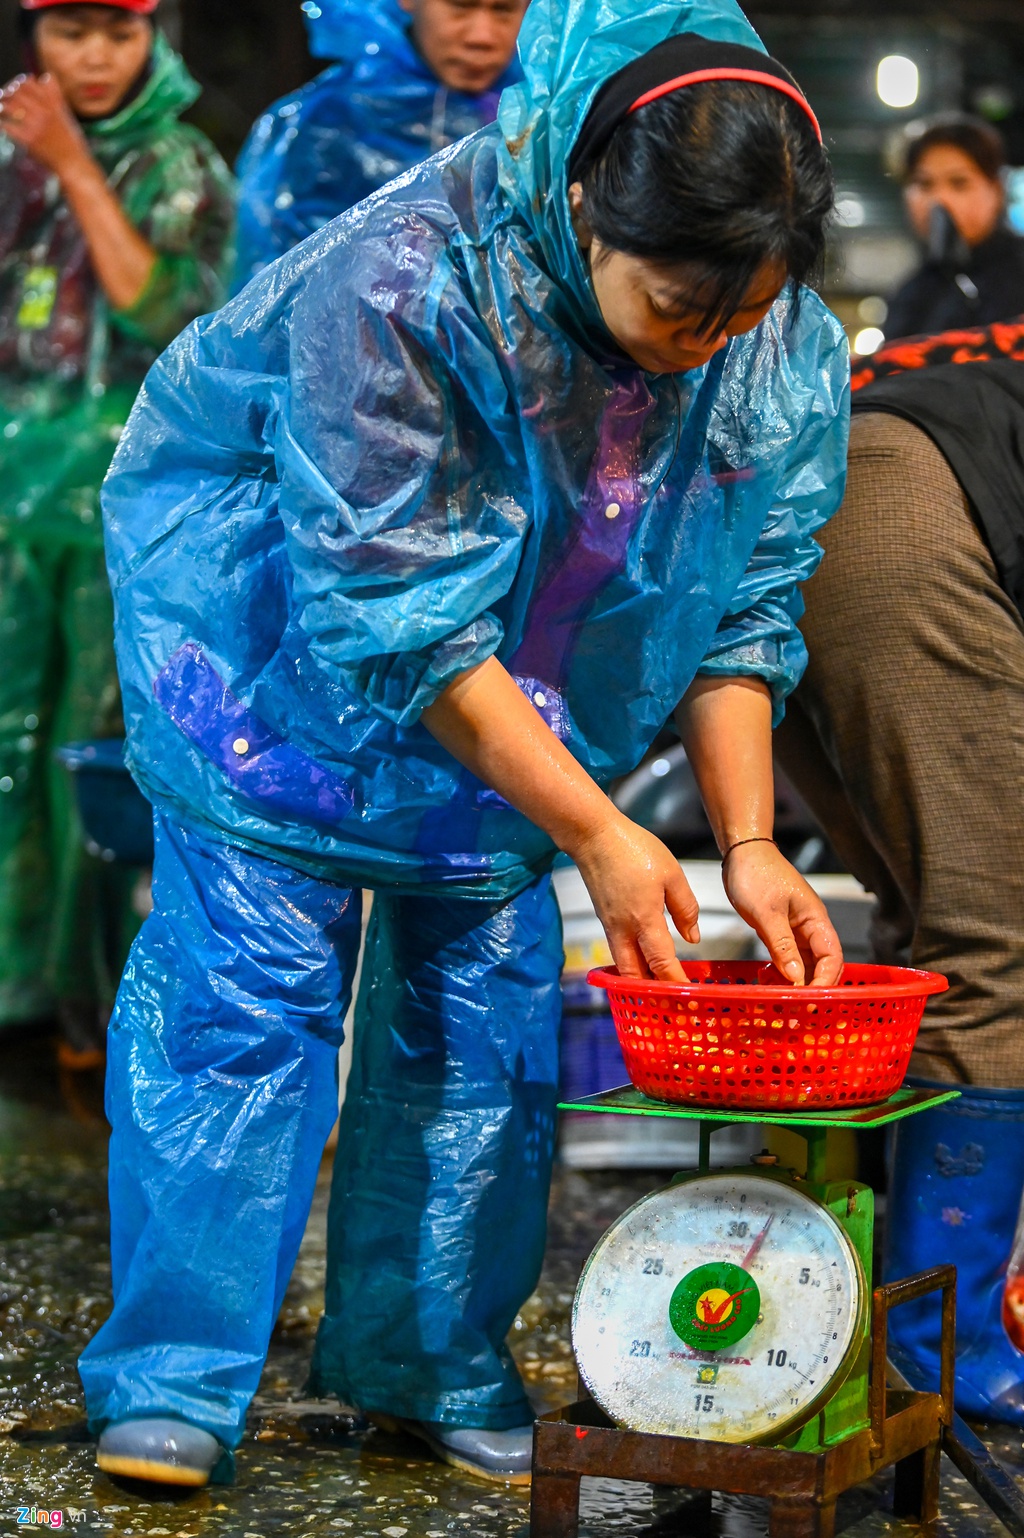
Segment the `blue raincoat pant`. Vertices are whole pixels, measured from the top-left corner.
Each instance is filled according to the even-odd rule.
[[[153,910],[133,949],[109,1035],[109,1094],[114,1312],[80,1358],[93,1427],[148,1415],[177,1415],[237,1446],[306,1222],[324,1144],[337,1114],[336,1061],[360,945],[360,895],[157,817]],[[345,1103],[330,1217],[330,1285],[314,1370],[320,1387],[372,1411],[500,1429],[529,1421],[530,1409],[504,1343],[517,1309],[536,1284],[542,1262],[555,1121],[561,936],[548,877],[510,901],[383,895],[373,905],[352,1077]]]

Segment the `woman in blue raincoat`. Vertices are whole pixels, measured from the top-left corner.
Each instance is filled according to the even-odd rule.
[[[799,281],[820,255],[833,185],[811,110],[781,66],[768,59],[731,0],[534,0],[520,41],[526,82],[505,93],[497,121],[309,239],[215,317],[196,323],[153,370],[121,444],[105,501],[131,764],[156,809],[155,907],[132,953],[109,1038],[114,1310],[80,1362],[103,1468],[195,1483],[226,1474],[304,1227],[322,1149],[336,1113],[335,1060],[358,947],[360,886],[376,890],[330,1215],[327,1301],[314,1364],[315,1387],[413,1429],[445,1458],[495,1478],[528,1478],[530,1411],[504,1337],[540,1271],[555,1123],[561,942],[548,873],[559,847],[576,859],[624,973],[679,978],[664,908],[696,940],[697,905],[667,849],[616,811],[600,786],[631,768],[675,712],[723,851],[727,890],[791,980],[834,981],[842,956],[821,904],[772,843],[771,724],[804,666],[798,587],[820,558],[813,535],[841,498],[847,435],[848,358],[840,325]]]
[[[502,88],[520,78],[513,54],[526,0],[326,0],[304,7],[311,50],[315,56],[339,61],[299,90],[273,104],[257,121],[238,161],[241,186],[237,240],[236,291],[265,266],[393,178],[495,118]]]

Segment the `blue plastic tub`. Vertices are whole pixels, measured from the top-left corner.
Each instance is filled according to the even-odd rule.
[[[56,756],[74,775],[79,809],[89,849],[105,860],[143,866],[153,864],[153,808],[136,786],[124,762],[125,743],[122,738],[70,744],[58,750]]]

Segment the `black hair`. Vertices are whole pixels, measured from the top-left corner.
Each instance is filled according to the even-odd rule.
[[[634,111],[618,125],[605,151],[582,175],[583,217],[603,246],[671,268],[694,268],[695,291],[706,310],[708,331],[721,329],[740,306],[756,274],[768,262],[780,264],[796,287],[818,277],[823,262],[827,222],[834,204],[834,180],[827,155],[805,111],[780,91],[742,81],[715,81],[687,86]]]
[[[24,43],[31,43],[38,23],[41,17],[50,13],[58,7],[45,7],[39,10],[27,11],[19,8],[18,15],[18,25],[21,38]],[[60,6],[59,9],[64,12],[75,9],[77,5],[82,8],[96,6],[118,12],[123,15],[138,14],[125,11],[122,7],[104,4],[104,0],[70,0],[69,4]],[[144,16],[140,19],[153,23],[153,16]]]
[[[1007,161],[1005,140],[999,130],[983,120],[967,114],[952,114],[929,120],[920,131],[909,136],[905,152],[903,172],[905,181],[912,177],[925,153],[935,146],[952,146],[966,154],[989,180],[998,181]]]

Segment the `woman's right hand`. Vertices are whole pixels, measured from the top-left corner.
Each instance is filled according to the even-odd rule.
[[[687,942],[698,943],[698,906],[676,860],[659,840],[624,816],[565,747],[499,661],[492,657],[454,679],[422,715],[423,725],[453,756],[550,836],[577,863],[605,930],[616,965],[624,976],[686,982],[665,918],[666,906]]]
[[[699,943],[698,904],[676,859],[659,839],[613,809],[600,825],[570,851],[590,893],[609,942],[615,964],[622,976],[686,982],[665,917],[666,908],[686,942]]]

